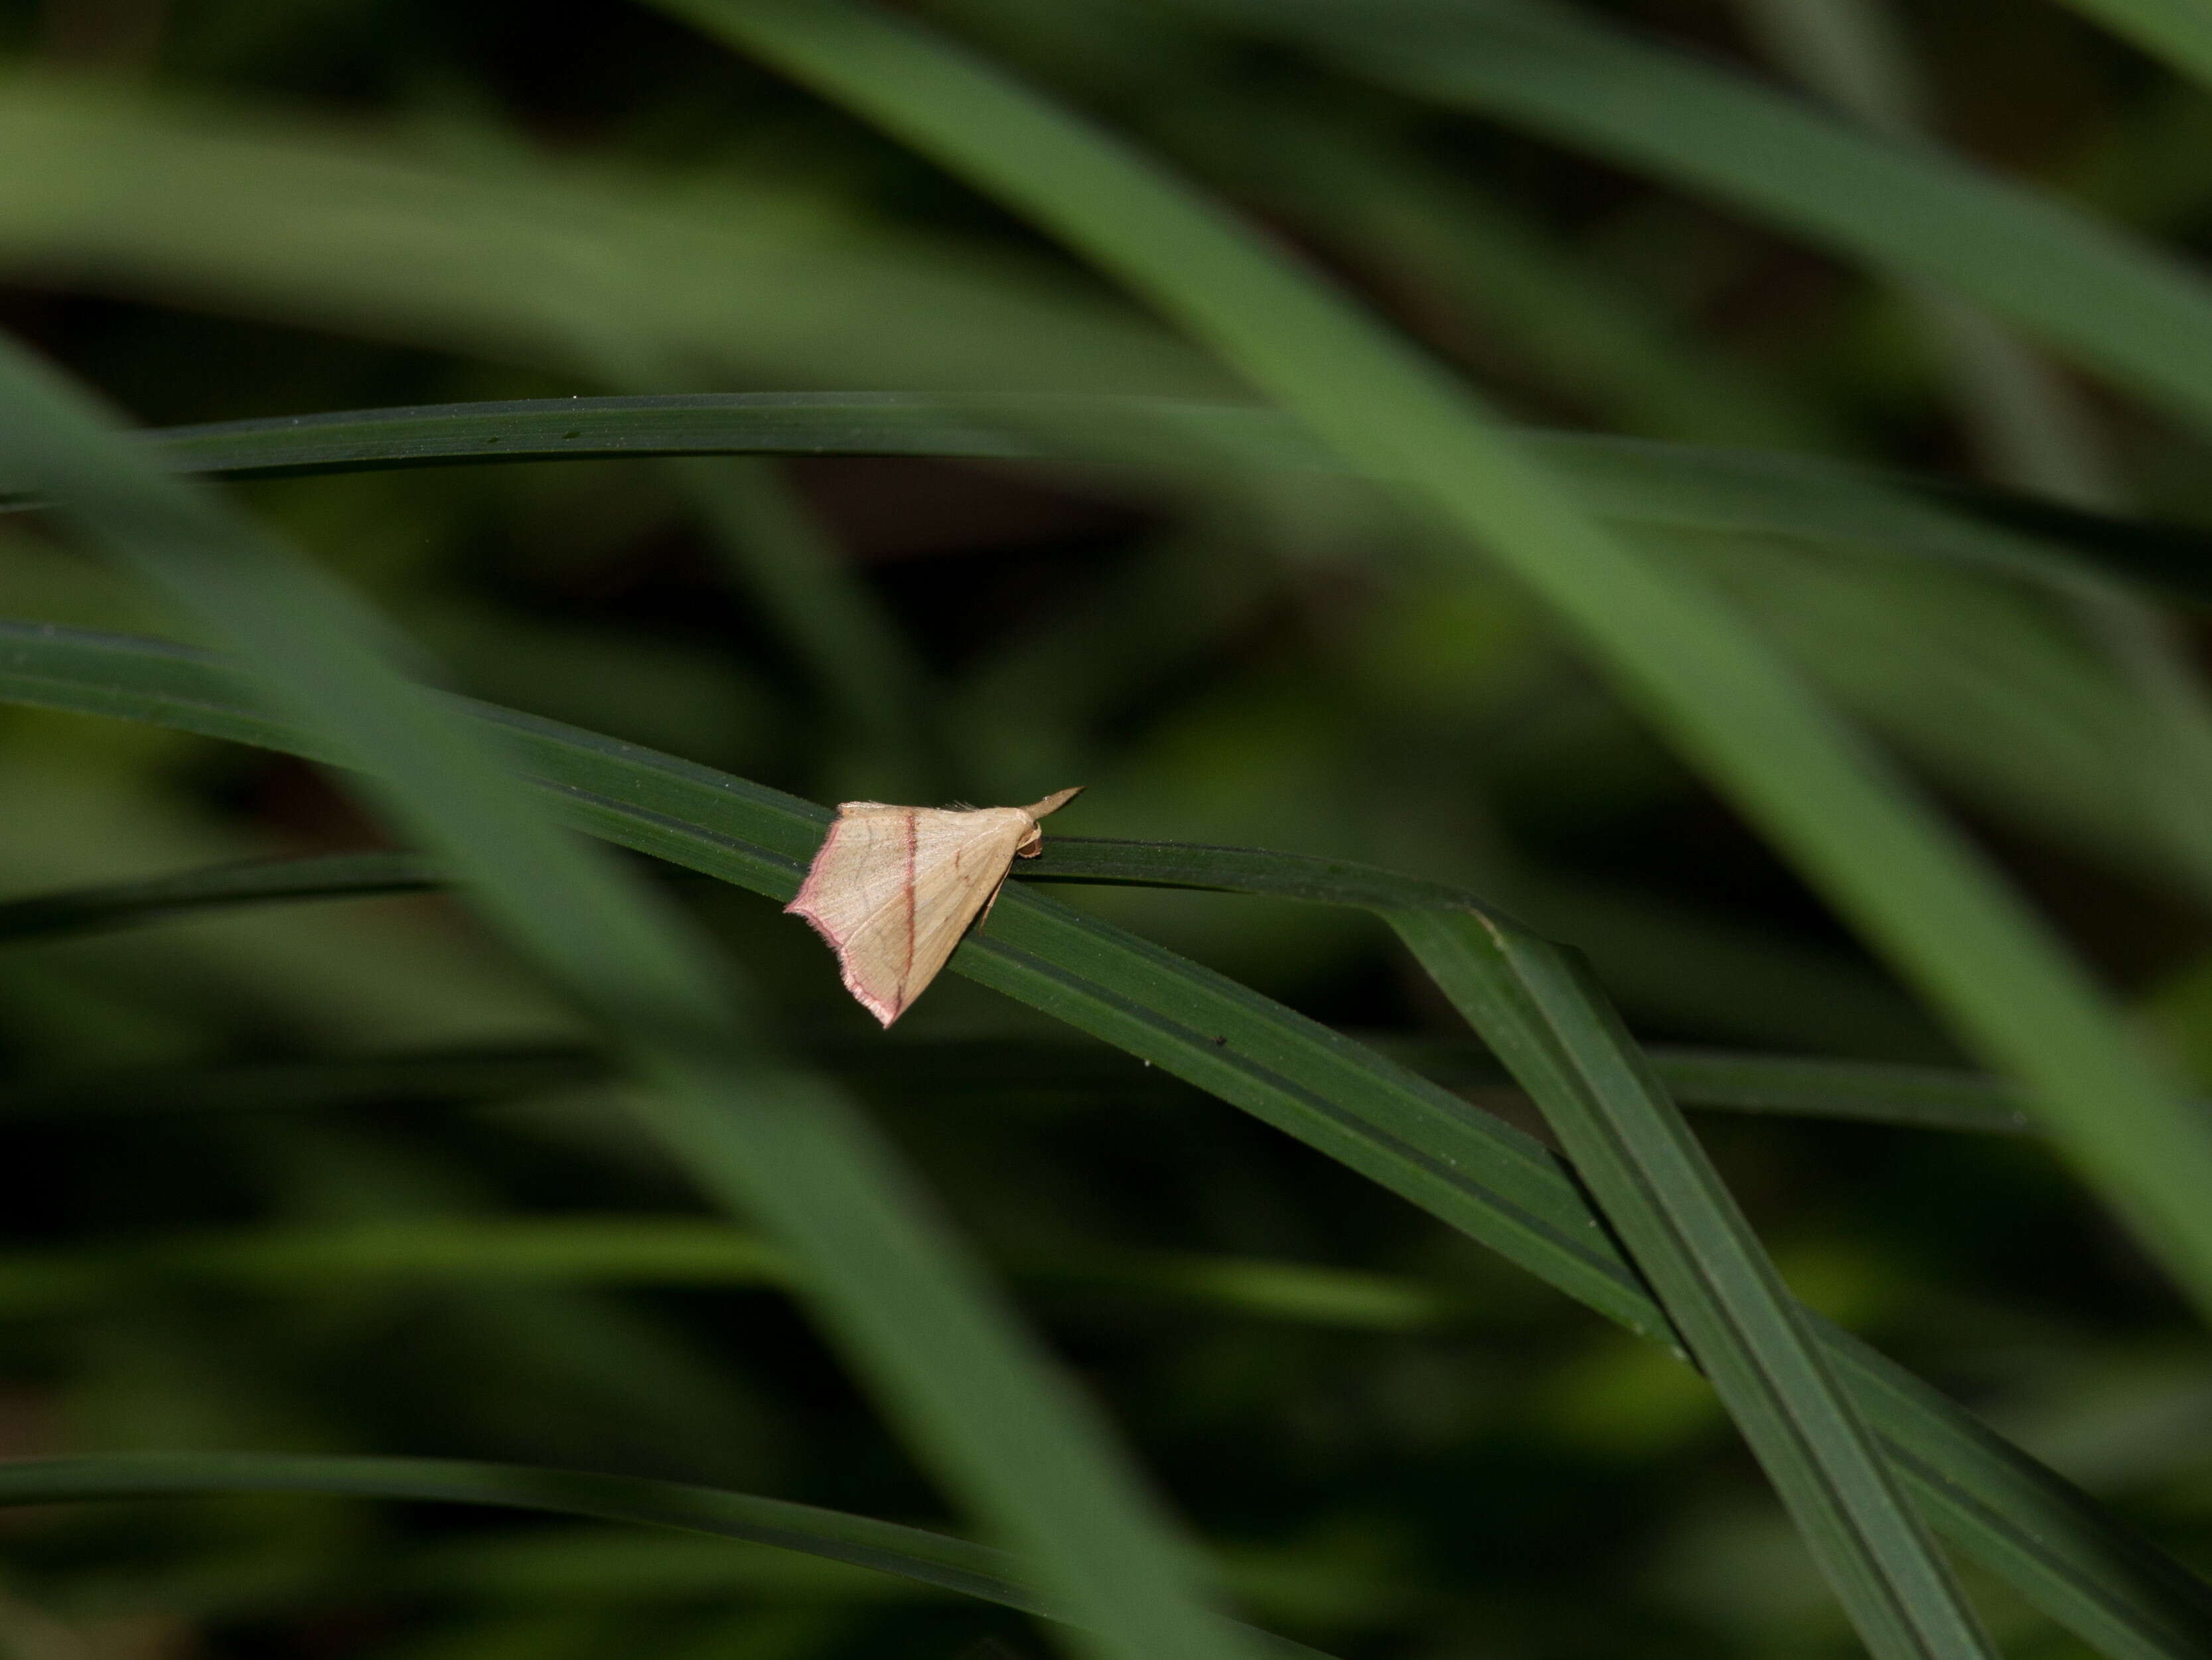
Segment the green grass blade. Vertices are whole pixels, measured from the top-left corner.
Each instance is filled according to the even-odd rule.
[[[1403,484],[1527,581],[1589,643],[1632,696],[1951,1020],[1971,1044],[2034,1085],[2070,1152],[2132,1219],[2192,1295],[2212,1305],[2212,1142],[2051,933],[2021,907],[1969,846],[1820,707],[1758,644],[1693,587],[1670,581],[1588,519],[1431,366],[1141,158],[933,38],[865,7],[763,0],[671,0],[669,9],[769,59],[929,150],[1077,245],[1182,319],[1343,451]]]
[[[179,471],[234,477],[294,477],[394,467],[703,455],[884,454],[1139,465],[1211,475],[1224,467],[1338,470],[1348,464],[1279,412],[1249,407],[1117,398],[948,398],[886,393],[773,393],[524,400],[356,411],[165,429],[143,435]],[[1875,550],[2066,583],[2075,564],[2212,603],[2212,538],[2186,528],[2136,524],[1931,477],[1884,472],[1816,459],[1539,431],[1524,437],[1593,512],[1626,528],[1771,535],[1813,544]]]
[[[962,1539],[857,1515],[726,1490],[623,1475],[468,1461],[237,1452],[134,1453],[8,1461],[0,1469],[0,1505],[18,1506],[123,1499],[186,1499],[222,1493],[302,1493],[509,1508],[734,1538],[837,1561],[1055,1620],[1067,1618],[1020,1564],[1005,1553]],[[1256,1630],[1249,1636],[1261,1651],[1291,1660],[1326,1660],[1318,1651]]]
[[[1584,970],[1566,952],[1488,916],[1428,909],[1393,913],[1389,920],[1431,976],[1536,1100],[1610,1225],[1621,1237],[1768,1474],[1862,1636],[1877,1656],[1967,1656],[1995,1653],[1940,1554],[1899,1490],[1848,1393],[1840,1386],[1750,1228],[1660,1083]]]
[[[828,0],[666,0],[662,7],[773,63],[936,156],[1093,258],[1170,313],[1343,452],[1402,486],[1532,587],[1590,648],[1632,698],[1977,1049],[2033,1085],[2068,1151],[2204,1308],[2212,1304],[2212,1140],[2058,940],[2021,905],[1977,852],[1702,590],[1662,574],[1595,523],[1439,371],[1238,224],[1133,152],[976,60],[884,12]],[[2212,371],[2212,328],[2201,348]]]
[[[271,538],[159,467],[70,386],[16,349],[0,354],[0,444],[33,486],[93,541],[241,653],[282,708],[365,773],[378,803],[447,866],[511,939],[612,1030],[658,1089],[641,1095],[638,1110],[690,1171],[723,1202],[761,1221],[805,1267],[812,1312],[903,1432],[915,1454],[1033,1560],[1091,1634],[1091,1651],[1129,1660],[1220,1660],[1248,1647],[1204,1602],[1191,1553],[1114,1447],[1110,1435],[927,1209],[860,1118],[836,1091],[759,1053],[722,964],[645,885],[567,833],[505,775],[497,746],[382,660],[383,626]]]
[[[1000,1552],[956,1538],[848,1514],[725,1491],[623,1476],[459,1461],[226,1453],[137,1454],[13,1461],[0,1469],[0,1505],[17,1505],[124,1499],[187,1498],[224,1493],[309,1493],[407,1501],[501,1506],[714,1534],[803,1552],[905,1578],[1003,1605],[1042,1614],[1047,1603],[1037,1590],[1017,1581],[1012,1560]]]
[[[1920,1128],[2010,1134],[2037,1134],[2040,1127],[2015,1088],[2001,1080],[1960,1070],[1655,1048],[1649,1055],[1666,1088],[1682,1104],[1699,1109],[1810,1116]]]
[[[2090,411],[2076,392],[1999,324],[1944,292],[1910,284],[1906,294],[1948,374],[1955,401],[1992,477],[2079,505],[2118,510],[2126,501]],[[1908,47],[1881,0],[1738,0],[1746,18],[1800,79],[1884,137],[1911,148],[1923,143],[1933,124],[1931,104]],[[2212,756],[2212,717],[2185,648],[2163,621],[2124,593],[2080,595],[2082,624],[2122,671],[2177,751],[2199,758]],[[2187,842],[2204,816],[2201,801],[2171,800],[2153,807]]]
[[[1741,1113],[1820,1117],[1904,1128],[2014,1135],[2040,1134],[2040,1128],[2018,1090],[2000,1079],[1955,1068],[1840,1061],[1728,1050],[1651,1045],[1642,1051],[1668,1092],[1682,1108]],[[1386,1051],[1427,1077],[1455,1087],[1496,1086],[1510,1080],[1489,1047],[1473,1041],[1422,1040],[1382,1043]]]
[[[434,1100],[482,1098],[605,1076],[605,1063],[585,1050],[500,1049],[89,1075],[0,1091],[0,1116],[57,1116],[149,1110],[249,1110],[402,1098]],[[1829,1117],[1922,1128],[2033,1135],[2041,1130],[2015,1088],[1996,1079],[1954,1069],[1652,1047],[1646,1051],[1669,1091],[1684,1107]],[[0,903],[0,941],[75,934],[148,922],[182,911],[303,899],[368,897],[445,886],[444,874],[416,854],[382,853],[254,860],[196,868],[173,876],[56,892]],[[1158,885],[1148,866],[1121,863],[1120,848],[1140,845],[1151,858],[1170,849],[1096,838],[1054,836],[1049,862],[1018,871],[1019,879],[1070,880],[1078,866],[1125,872],[1129,885]],[[957,1088],[988,1087],[1010,1064],[1007,1050],[944,1043],[898,1048],[901,1075],[940,1050],[934,1075]],[[1451,1085],[1503,1081],[1488,1049],[1430,1041],[1385,1046],[1425,1075]],[[1368,885],[1343,867],[1304,878],[1302,892],[1269,890],[1322,903],[1356,904]],[[817,1055],[817,1064],[842,1074],[870,1075],[868,1052],[842,1049]],[[1300,866],[1285,855],[1231,849],[1252,863]],[[1066,1067],[1045,1063],[1042,1078],[1064,1082]],[[1400,889],[1393,883],[1377,887],[1381,903]],[[1017,1069],[1036,1056],[1012,1051]]]
[[[2212,427],[2212,291],[2180,263],[2037,193],[1945,156],[1891,144],[1717,65],[1532,0],[1399,0],[1353,9],[1330,0],[1184,0],[1266,31],[1304,40],[1339,64],[1417,96],[1486,114],[1700,192],[1856,260],[1937,283],[2161,404],[2202,430]]]
[[[1214,1094],[1347,1164],[1633,1331],[1672,1345],[1673,1332],[1555,1156],[1528,1137],[1380,1055],[1156,946],[1050,903],[1025,881],[1004,893],[987,929],[963,944],[951,966]],[[1815,1321],[1814,1329],[1938,1528],[2012,1582],[2027,1599],[2104,1651],[2133,1660],[2212,1659],[2212,1590],[2081,1493],[1949,1401],[1841,1330]],[[689,763],[485,705],[460,703],[511,746],[517,764],[572,824],[783,902],[792,895],[830,818],[825,809]],[[267,712],[239,672],[203,650],[35,625],[0,623],[0,698],[139,720],[314,757],[322,752],[307,733]],[[1047,880],[1146,881],[1392,910],[1479,908],[1454,889],[1334,860],[1232,849],[1049,837],[1034,874]]]

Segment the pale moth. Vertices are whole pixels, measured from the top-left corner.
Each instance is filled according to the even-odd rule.
[[[796,897],[785,911],[806,918],[837,954],[847,989],[888,1029],[933,980],[971,925],[988,914],[1016,857],[1036,857],[1042,846],[1038,820],[1063,806],[1082,787],[1056,792],[1026,808],[930,809],[862,801],[843,803]]]

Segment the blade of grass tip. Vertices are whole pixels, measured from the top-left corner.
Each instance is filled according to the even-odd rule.
[[[418,891],[441,885],[442,879],[430,861],[411,853],[374,852],[246,860],[196,869],[166,877],[93,886],[0,902],[0,943],[133,925],[160,916],[202,909],[290,900],[362,897]]]
[[[971,936],[952,959],[952,969],[1237,1106],[1361,1173],[1638,1335],[1668,1343],[1673,1331],[1555,1156],[1533,1140],[1369,1050],[1193,964],[1029,892],[1027,880],[1002,896],[988,931]],[[2129,1660],[2212,1660],[2212,1589],[2086,1495],[1942,1395],[1838,1328],[1814,1318],[1813,1327],[1938,1525],[2094,1648]],[[556,812],[590,833],[779,900],[790,898],[830,816],[823,808],[676,758],[493,707],[456,702],[497,735]],[[329,742],[271,714],[234,670],[204,651],[164,642],[0,622],[0,689],[16,702],[138,721],[327,760]],[[1470,895],[1340,860],[1171,843],[1080,842],[1056,836],[1024,876],[1188,886],[1385,910],[1482,909]]]
[[[489,746],[380,658],[382,624],[265,534],[167,471],[105,420],[83,394],[11,344],[0,352],[0,445],[28,481],[96,544],[239,649],[277,705],[330,740],[383,807],[453,872],[505,933],[616,1031],[656,1089],[641,1093],[638,1110],[696,1177],[725,1202],[760,1220],[804,1265],[814,1315],[866,1380],[917,1456],[1036,1565],[1088,1633],[1089,1651],[1133,1660],[1217,1660],[1249,1651],[1200,1596],[1192,1552],[1115,1450],[1106,1427],[1053,1366],[837,1091],[761,1053],[724,966],[653,894],[544,817]]]
[[[2032,1086],[2075,1161],[2119,1207],[2203,1309],[2212,1309],[2212,1143],[2069,954],[1964,840],[1702,591],[1657,571],[1589,519],[1437,368],[1143,157],[903,19],[834,0],[659,0],[663,8],[756,53],[928,151],[1085,252],[1179,319],[1355,462],[1401,485],[1518,575],[1591,645],[1628,694],[1897,967],[1930,996],[1967,1043]]]
[[[1425,909],[1388,918],[1430,974],[1536,1100],[1608,1222],[1619,1233],[1774,1484],[1869,1649],[1878,1656],[1969,1656],[1994,1654],[1941,1554],[1888,1473],[1873,1437],[1797,1316],[1794,1303],[1659,1079],[1581,965],[1556,946],[1491,918]]]

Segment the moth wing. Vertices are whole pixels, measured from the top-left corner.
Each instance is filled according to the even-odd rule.
[[[852,804],[832,828],[798,897],[787,909],[806,917],[838,953],[847,988],[888,1027],[939,972],[974,919],[995,894],[1018,847],[1036,832],[1034,821],[1020,809],[939,810]]]
[[[910,1003],[939,972],[979,915],[988,911],[1006,879],[1016,851],[1036,833],[1036,823],[1020,808],[997,808],[955,812],[925,812],[921,814],[913,956],[904,1002]]]
[[[897,901],[908,879],[908,819],[914,809],[859,802],[844,804],[818,851],[796,897],[785,910],[805,917],[842,958],[850,942],[884,909]]]

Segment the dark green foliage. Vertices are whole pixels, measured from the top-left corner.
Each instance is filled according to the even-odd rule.
[[[2166,0],[2082,0],[2082,15],[1809,0],[1571,9],[1544,0],[671,0],[574,18],[361,0],[314,10],[54,0],[0,40],[41,66],[0,94],[1,308],[29,346],[0,360],[0,1123],[16,1175],[0,1260],[5,1362],[0,1647],[40,1655],[918,1657],[1810,1653],[2212,1656],[2202,1310],[2212,1304],[2211,718],[2195,667],[2212,293],[2188,264],[2203,219],[2202,21]],[[1090,785],[916,1011],[878,1033],[787,900],[837,799],[1007,801]]]

